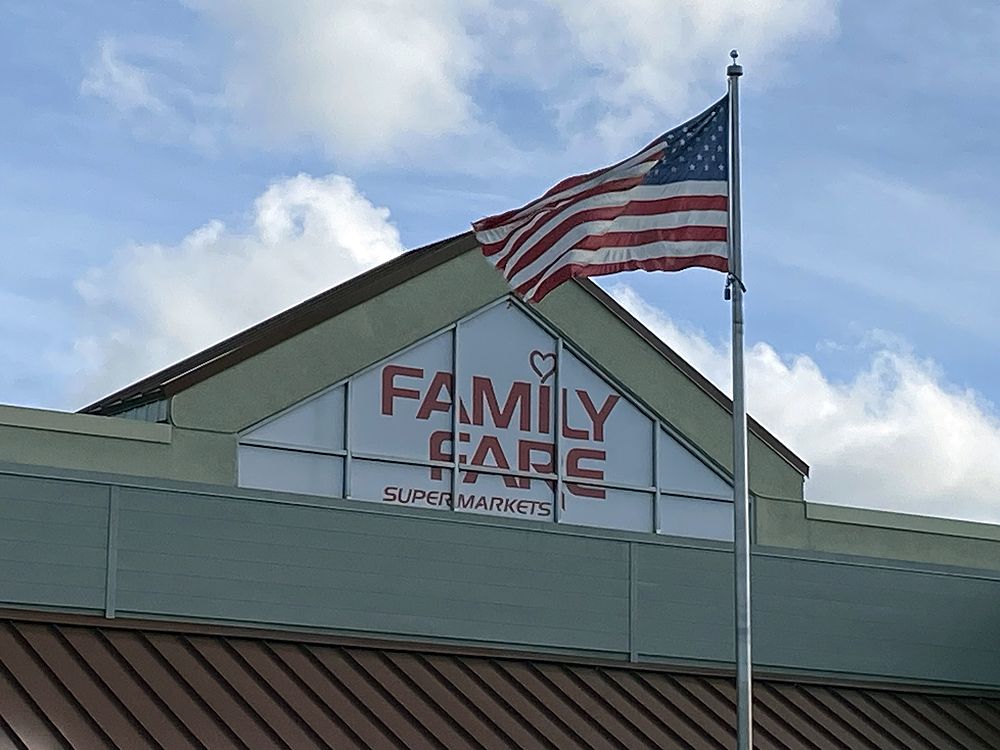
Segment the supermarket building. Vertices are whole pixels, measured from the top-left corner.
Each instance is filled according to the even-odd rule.
[[[3,406],[0,415],[0,747],[410,748],[728,748],[734,742],[730,401],[594,284],[570,282],[530,309],[512,297],[468,234],[415,250],[72,414]],[[1000,748],[1000,527],[805,502],[808,465],[762,426],[750,420],[757,747],[767,748]]]

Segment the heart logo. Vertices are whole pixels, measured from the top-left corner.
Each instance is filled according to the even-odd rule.
[[[545,353],[539,350],[535,350],[531,352],[529,360],[531,367],[536,374],[540,378],[540,382],[544,384],[548,378],[552,376],[555,372],[556,366],[556,355],[553,353]]]

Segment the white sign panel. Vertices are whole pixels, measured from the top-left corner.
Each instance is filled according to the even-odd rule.
[[[655,513],[677,507],[685,522],[659,525],[664,529],[698,528],[697,505],[670,506],[660,492],[720,496],[728,486],[598,372],[567,348],[511,301],[491,307],[460,322],[455,331],[445,331],[351,378],[347,384],[310,400],[241,437],[241,485],[306,492],[343,481],[342,495],[355,499],[406,506],[634,530],[653,530]],[[337,459],[332,463],[307,457],[314,453]],[[655,465],[654,441],[658,440],[659,467]],[[282,479],[282,464],[293,474]],[[713,519],[722,510],[712,505]],[[296,476],[308,467],[309,477]]]

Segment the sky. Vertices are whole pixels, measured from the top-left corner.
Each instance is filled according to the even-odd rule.
[[[999,2],[972,0],[945,5],[927,0],[551,0],[136,0],[0,1],[0,223],[4,272],[0,279],[1,403],[71,410],[409,249],[464,231],[472,220],[523,204],[562,178],[619,160],[722,96],[729,48],[738,47],[742,65],[743,210],[750,412],[813,466],[805,492],[810,500],[1000,523],[1000,251],[1000,214],[992,204],[1000,154],[991,136],[1000,117]],[[729,388],[728,317],[720,274],[695,269],[681,274],[622,273],[601,283],[720,387]]]

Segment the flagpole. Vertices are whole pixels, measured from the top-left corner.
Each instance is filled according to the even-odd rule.
[[[732,63],[727,68],[730,125],[729,212],[729,228],[730,252],[727,291],[731,291],[732,319],[733,429],[735,625],[737,705],[737,750],[752,750],[752,694],[750,536],[747,452],[747,423],[745,395],[743,295],[741,241],[739,96],[739,79],[742,75],[742,67],[737,64],[737,51],[730,52]]]

